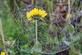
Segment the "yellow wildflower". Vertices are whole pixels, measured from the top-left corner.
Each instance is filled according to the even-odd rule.
[[[33,18],[33,16],[40,16],[42,21],[42,17],[43,18],[47,15],[46,11],[45,11],[41,9],[35,8],[30,11],[26,13],[26,16],[28,20],[32,20]]]
[[[1,55],[6,55],[6,53],[5,52],[1,52]]]

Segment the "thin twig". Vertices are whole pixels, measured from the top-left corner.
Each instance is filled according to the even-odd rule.
[[[71,11],[70,0],[68,0],[68,13],[69,15]],[[70,23],[70,18],[71,17],[67,18],[69,25]]]

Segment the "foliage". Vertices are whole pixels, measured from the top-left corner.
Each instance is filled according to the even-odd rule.
[[[62,42],[66,41],[70,48],[69,52],[71,52],[68,54],[73,55],[78,55],[77,48],[80,53],[80,50],[82,50],[81,39],[82,41],[81,37],[82,35],[81,33],[82,31],[80,27],[80,23],[76,23],[76,24],[75,28],[73,25],[66,22],[67,23],[62,23],[61,21],[60,25],[56,25],[60,20],[57,21],[55,25],[55,21],[53,20],[52,22],[52,19],[54,19],[56,20],[56,16],[55,18],[53,18],[54,15],[53,14],[56,7],[53,5],[57,2],[53,0],[47,0],[41,1],[43,2],[38,1],[34,3],[29,4],[32,5],[42,8],[46,11],[48,12],[48,16],[44,18],[46,19],[43,21],[39,20],[38,23],[38,41],[39,41],[37,46],[36,47],[35,38],[35,23],[33,23],[27,20],[25,16],[27,10],[28,11],[32,9],[33,8],[25,7],[25,5],[22,1],[18,0],[16,0],[17,4],[16,2],[15,4],[15,0],[4,0],[2,1],[0,0],[0,2],[2,2],[0,6],[1,6],[0,11],[0,17],[2,21],[4,34],[6,43],[8,40],[9,42],[10,43],[6,45],[7,50],[9,54],[10,55],[43,55],[37,52],[32,52],[33,49],[34,51],[35,47],[37,51],[39,51],[43,52],[44,55],[44,51],[46,53],[51,52],[51,53],[55,51],[56,51],[54,54],[57,52],[57,45],[58,47]],[[73,9],[77,7],[78,7],[79,10],[81,8],[81,4],[78,4],[81,2],[78,0],[76,1],[71,1],[73,2],[72,6],[74,6]],[[73,11],[74,15],[76,14]],[[71,17],[75,19],[73,16]],[[1,48],[1,43],[0,46]],[[78,31],[79,29],[79,33]],[[60,47],[62,47],[61,45]]]

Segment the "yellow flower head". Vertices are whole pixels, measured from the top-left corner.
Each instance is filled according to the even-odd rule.
[[[5,52],[1,52],[1,55],[6,55],[6,53]]]
[[[40,16],[41,18],[41,19],[45,17],[46,15],[47,17],[47,12],[41,9],[37,8],[33,8],[31,11],[27,12],[26,11],[26,16],[28,20],[33,20],[33,16]]]

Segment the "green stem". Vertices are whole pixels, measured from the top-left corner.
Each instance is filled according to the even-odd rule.
[[[35,32],[36,30],[36,42],[37,44],[38,36],[38,30],[37,19],[35,24],[36,26]]]
[[[31,1],[32,5],[34,5],[34,0]]]

